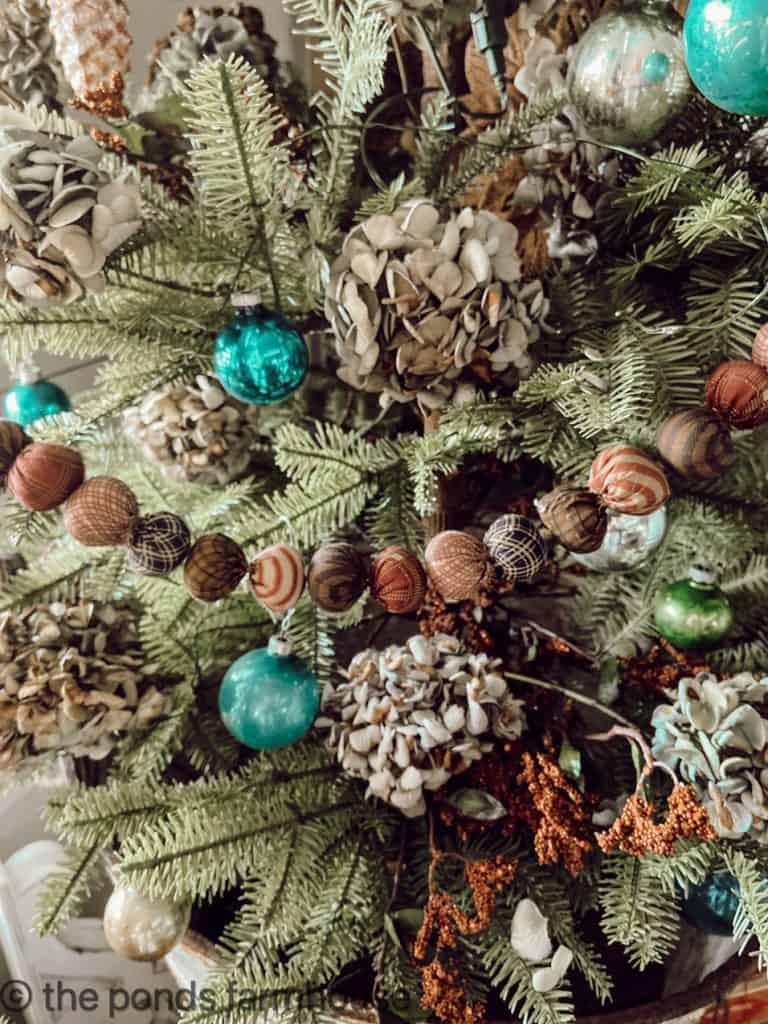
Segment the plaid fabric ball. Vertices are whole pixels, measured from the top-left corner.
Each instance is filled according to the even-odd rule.
[[[234,591],[247,572],[248,564],[242,548],[233,540],[220,532],[202,535],[193,546],[185,566],[184,575],[185,585],[192,596],[201,601],[212,602],[224,597]]]
[[[601,545],[607,529],[607,515],[599,496],[582,487],[571,483],[565,483],[560,485],[537,502],[537,506],[542,522],[565,548],[576,553],[587,553],[597,550]]]
[[[128,548],[128,564],[130,569],[138,574],[150,576],[166,576],[188,557],[191,547],[191,539],[188,527],[180,517],[170,512],[161,512],[140,518],[136,523],[131,533]]]
[[[705,389],[705,399],[710,408],[730,426],[739,429],[752,429],[768,421],[768,372],[762,367],[748,360],[732,360],[719,365],[709,377]]]
[[[527,581],[532,579],[542,570],[546,557],[546,547],[536,524],[529,518],[515,514],[507,514],[494,521],[486,532],[484,542],[493,563],[499,569],[506,580],[513,581]]]

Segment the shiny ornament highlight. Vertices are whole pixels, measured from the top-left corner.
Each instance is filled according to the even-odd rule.
[[[593,571],[600,572],[619,572],[630,571],[644,564],[662,542],[667,528],[667,512],[664,506],[649,515],[641,516],[609,513],[605,536],[599,548],[591,553],[574,553],[573,560]]]
[[[765,0],[691,0],[686,13],[684,32],[685,59],[692,81],[708,100],[718,107],[733,113],[751,116],[768,116],[768,20]]]
[[[693,93],[683,54],[681,19],[665,0],[627,3],[621,11],[599,17],[583,35],[575,47],[569,66],[567,84],[568,96],[582,125],[595,140],[611,145],[641,146],[652,141],[680,114]]]
[[[284,317],[257,304],[253,297],[245,296],[236,298],[237,312],[234,321],[224,328],[217,337],[213,359],[214,371],[225,390],[243,401],[258,405],[270,404],[281,401],[300,386],[307,374],[309,362],[306,343],[295,327]]]
[[[273,638],[268,646],[251,651],[237,659],[229,668],[223,679],[219,696],[219,709],[224,726],[239,742],[252,749],[263,750],[284,747],[298,741],[308,732],[318,712],[320,701],[320,690],[317,679],[305,662],[289,653],[284,640]]]
[[[143,895],[129,886],[117,885],[110,896],[104,912],[103,925],[105,936],[111,948],[117,955],[129,960],[154,962],[163,958],[181,941],[189,925],[191,906],[164,899],[153,899]]]
[[[739,904],[740,889],[737,880],[729,871],[716,871],[699,884],[688,884],[688,894],[683,896],[681,907],[682,913],[686,920],[703,932],[714,935],[732,937],[734,920]]]
[[[28,426],[46,417],[69,411],[71,406],[68,396],[59,386],[52,382],[44,380],[21,381],[10,388],[4,395],[2,406],[4,416],[24,426]]]
[[[698,563],[692,567],[687,578],[666,585],[657,594],[654,613],[654,622],[660,634],[676,647],[685,650],[709,649],[718,645],[730,631],[734,622],[734,615],[729,599],[716,583],[716,574],[711,566],[706,563]]]

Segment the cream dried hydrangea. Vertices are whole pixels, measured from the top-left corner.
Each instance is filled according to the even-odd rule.
[[[369,648],[357,654],[343,674],[344,682],[325,688],[318,728],[328,731],[327,744],[347,772],[368,782],[368,794],[382,798],[411,818],[425,813],[424,791],[435,791],[491,749],[495,739],[517,739],[525,726],[523,703],[511,694],[498,659],[467,652],[456,637],[439,634],[433,637],[414,636],[403,646],[392,645],[381,651]]]

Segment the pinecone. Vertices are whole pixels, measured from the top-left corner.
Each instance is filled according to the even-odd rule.
[[[115,71],[125,76],[130,67],[129,53],[132,41],[127,27],[128,13],[125,4],[119,0],[48,0],[50,11],[50,27],[55,43],[57,55],[63,66],[67,81],[75,94],[80,95],[108,83]]]
[[[162,466],[170,478],[206,484],[224,485],[246,473],[258,442],[258,409],[225,394],[216,381],[201,375],[196,378],[195,385],[176,384],[148,395],[140,405],[127,410],[124,423],[127,434],[139,446],[147,457]]]
[[[151,683],[157,669],[145,663],[138,643],[136,622],[129,609],[89,602],[70,605],[59,603],[32,606],[17,614],[6,612],[0,619],[0,770],[14,770],[24,761],[47,751],[65,751],[73,755],[100,759],[106,756],[125,732],[146,728],[167,710],[167,698]]]
[[[36,104],[54,104],[64,89],[64,76],[63,69],[55,55],[53,38],[50,31],[47,5],[39,0],[12,0],[0,10],[0,82],[15,96],[25,102]]]

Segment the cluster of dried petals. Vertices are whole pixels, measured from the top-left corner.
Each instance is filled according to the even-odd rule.
[[[24,760],[47,751],[66,751],[74,756],[105,757],[125,732],[148,727],[167,710],[167,697],[152,684],[153,666],[146,664],[137,640],[136,620],[126,608],[84,602],[72,605],[61,603],[33,606],[16,615],[8,611],[0,617],[0,770],[13,770]]]
[[[224,485],[246,474],[258,442],[258,409],[226,394],[214,379],[199,374],[193,384],[178,383],[147,395],[140,404],[126,411],[124,421],[126,433],[141,449],[145,456],[162,467],[169,478],[211,485]]]
[[[517,228],[488,212],[465,209],[444,219],[431,203],[420,199],[399,207],[392,215],[378,214],[356,226],[346,237],[340,257],[333,263],[326,299],[326,315],[334,331],[340,363],[339,376],[350,386],[379,394],[383,404],[416,400],[424,412],[440,408],[451,402],[468,401],[484,388],[515,383],[534,367],[528,349],[539,338],[549,307],[541,280],[522,281]]]
[[[525,724],[521,701],[514,698],[500,670],[501,661],[467,652],[456,638],[441,633],[433,637],[413,636],[405,646],[391,646],[382,651],[367,649],[357,655],[343,674],[346,681],[326,688],[317,727],[328,730],[327,744],[347,772],[368,781],[368,793],[391,803],[411,818],[425,813],[425,791],[435,791],[494,747],[494,739],[517,739]]]
[[[706,810],[699,801],[692,786],[677,784],[668,798],[666,816],[663,821],[656,821],[656,806],[646,801],[638,791],[629,797],[621,813],[609,830],[598,835],[597,840],[602,850],[607,853],[617,850],[640,857],[648,853],[669,856],[674,853],[677,840],[684,838],[697,838],[703,840],[714,840],[716,835],[712,827]]]

